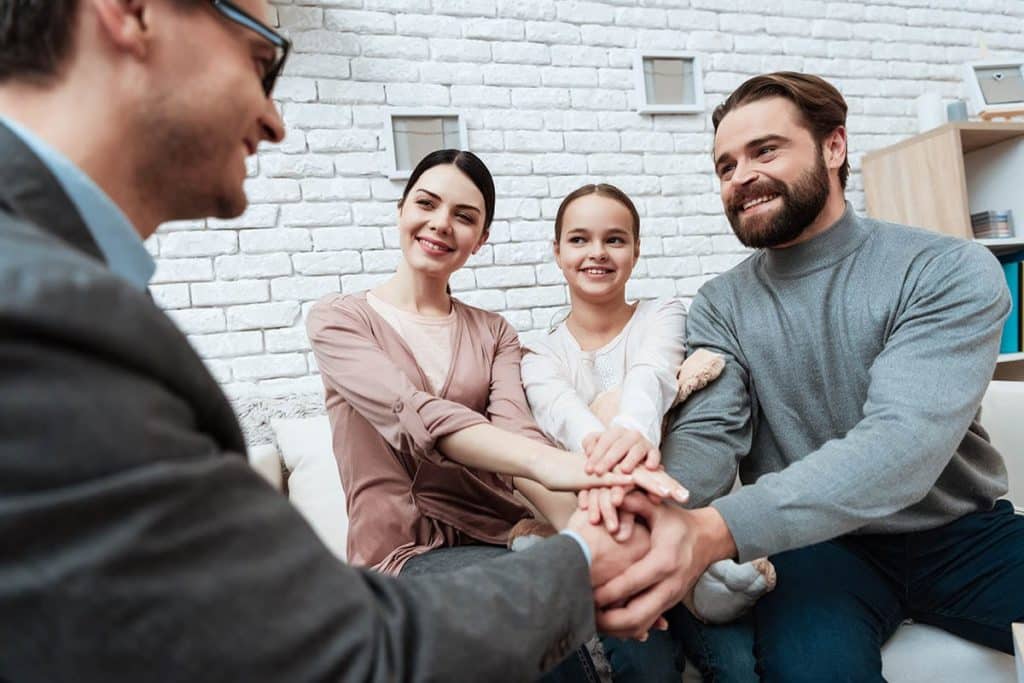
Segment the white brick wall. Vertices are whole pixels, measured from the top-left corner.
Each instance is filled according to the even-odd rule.
[[[553,216],[562,197],[581,183],[602,180],[618,184],[633,196],[643,218],[643,256],[631,287],[632,296],[693,295],[702,283],[743,257],[722,214],[711,166],[711,108],[748,76],[781,68],[821,74],[839,87],[848,100],[852,174],[849,195],[856,208],[864,209],[858,162],[865,151],[895,142],[916,131],[915,97],[930,89],[948,100],[961,95],[960,64],[984,56],[1017,56],[1024,51],[1024,1],[1008,0],[880,0],[873,2],[806,0],[620,0],[276,0],[279,21],[296,46],[277,91],[289,136],[281,146],[265,146],[250,166],[250,208],[241,219],[164,225],[148,245],[159,261],[152,292],[186,332],[237,405],[251,442],[268,441],[267,416],[319,411],[319,382],[302,325],[309,305],[326,292],[363,290],[388,276],[398,259],[394,204],[403,186],[384,177],[383,116],[387,106],[444,106],[464,113],[471,144],[495,173],[499,199],[490,242],[451,283],[462,300],[503,313],[522,333],[543,327],[568,299],[549,252]],[[634,112],[632,57],[637,48],[694,50],[703,56],[707,110],[703,115],[640,116]]]

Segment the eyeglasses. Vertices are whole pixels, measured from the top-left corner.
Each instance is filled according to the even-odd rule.
[[[262,78],[262,84],[265,94],[269,97],[277,79],[282,69],[291,46],[290,41],[228,0],[211,0],[212,7],[230,21],[245,27],[253,31],[269,42],[275,48],[275,56],[271,64],[267,66]]]

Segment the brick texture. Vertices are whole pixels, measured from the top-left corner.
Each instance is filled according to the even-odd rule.
[[[452,279],[453,290],[465,301],[503,314],[525,337],[548,325],[568,299],[549,249],[553,216],[562,197],[583,182],[609,181],[630,192],[642,216],[643,256],[629,289],[632,297],[693,296],[702,283],[736,263],[745,255],[722,216],[712,171],[710,110],[750,75],[780,68],[824,75],[848,97],[851,174],[848,196],[857,210],[864,210],[859,160],[866,151],[897,142],[916,132],[915,97],[930,90],[949,100],[963,95],[959,66],[968,61],[1017,55],[1024,50],[1024,4],[1018,0],[873,0],[869,2],[795,0],[725,3],[714,0],[276,0],[280,28],[294,40],[295,51],[275,93],[289,132],[283,145],[264,145],[249,165],[250,208],[240,219],[180,222],[163,226],[147,245],[159,262],[152,294],[184,329],[237,406],[251,442],[268,441],[268,416],[320,410],[319,383],[302,327],[310,304],[326,292],[362,290],[386,278],[399,257],[394,206],[403,184],[387,180],[384,116],[388,106],[454,108],[466,117],[470,145],[491,167],[499,192],[491,243]],[[638,115],[631,63],[636,48],[694,50],[703,56],[706,111],[695,115]]]

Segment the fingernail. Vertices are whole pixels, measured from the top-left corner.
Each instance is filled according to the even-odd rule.
[[[638,638],[639,642],[646,642],[648,639],[648,633],[645,632]]]

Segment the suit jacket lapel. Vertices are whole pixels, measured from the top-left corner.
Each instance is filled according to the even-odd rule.
[[[76,249],[100,261],[104,261],[102,254],[92,237],[81,216],[49,169],[29,147],[8,127],[0,123],[0,177],[0,210],[5,210],[17,217],[64,241]]]
[[[56,237],[78,251],[105,264],[105,260],[79,213],[57,180],[35,153],[8,126],[0,125],[0,209],[41,231]],[[245,454],[245,441],[236,417],[222,390],[179,330],[152,302],[147,302],[159,316],[154,323],[164,328],[146,342],[153,350],[148,356],[153,372],[173,391],[186,399],[195,413],[198,429],[213,436],[223,449]],[[96,302],[99,309],[111,311],[106,322],[123,329],[131,329],[139,324],[138,317],[129,304]],[[135,291],[124,288],[112,293],[134,299]],[[66,327],[74,321],[65,318],[61,324]],[[81,327],[88,330],[89,324],[82,321]],[[118,316],[124,314],[128,319],[122,320]]]

